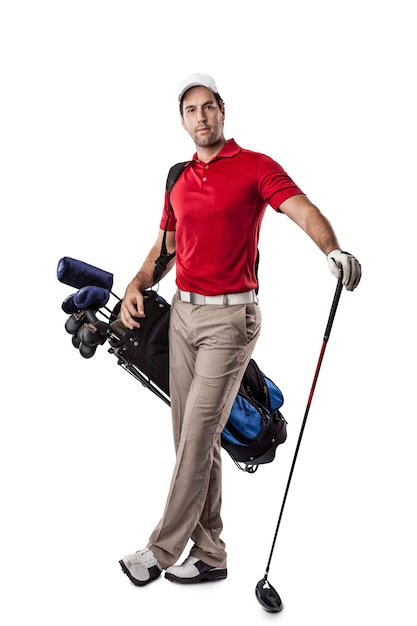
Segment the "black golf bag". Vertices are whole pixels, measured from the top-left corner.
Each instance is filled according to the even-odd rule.
[[[69,316],[64,327],[72,337],[72,343],[84,358],[91,358],[100,344],[109,343],[108,351],[116,357],[118,364],[132,375],[147,388],[169,405],[169,346],[168,337],[170,306],[155,290],[148,290],[143,293],[146,317],[140,319],[140,328],[127,329],[118,317],[121,301],[112,291],[113,275],[83,262],[64,256],[58,263],[57,273],[59,281],[77,288],[77,292],[67,297],[62,304],[62,308]],[[287,440],[286,421],[280,411],[284,399],[281,390],[259,368],[252,358],[243,377],[239,391],[232,408],[228,422],[221,435],[221,444],[241,470],[252,473],[261,465],[274,460],[277,446]],[[117,299],[114,308],[106,307],[111,295]]]

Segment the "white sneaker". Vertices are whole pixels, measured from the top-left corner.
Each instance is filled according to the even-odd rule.
[[[227,569],[208,565],[202,561],[195,557],[190,556],[180,565],[176,565],[168,567],[165,574],[165,578],[172,582],[190,584],[205,581],[213,581],[227,578]]]
[[[162,569],[152,551],[146,548],[125,557],[121,560],[119,562],[123,571],[135,585],[142,586],[156,579],[160,576]]]

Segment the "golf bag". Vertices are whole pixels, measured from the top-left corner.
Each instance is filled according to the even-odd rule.
[[[72,343],[84,358],[92,358],[98,346],[108,342],[109,346],[108,352],[117,358],[117,363],[148,389],[169,405],[169,348],[168,337],[170,304],[153,289],[143,292],[146,317],[140,319],[140,328],[127,329],[119,318],[121,300],[112,291],[113,275],[89,264],[64,256],[58,263],[57,275],[60,282],[78,288],[77,292],[67,297],[62,304],[63,311],[69,315],[64,328],[72,337]],[[277,446],[284,442],[287,436],[287,423],[280,411],[284,400],[281,390],[259,368],[252,358],[245,372],[227,423],[221,435],[221,444],[239,468],[250,473],[255,472],[260,464],[269,463],[274,460]],[[108,308],[107,303],[112,295],[117,301],[113,308]]]

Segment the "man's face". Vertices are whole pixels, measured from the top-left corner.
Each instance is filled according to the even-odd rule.
[[[213,93],[205,87],[200,86],[189,89],[186,93],[183,100],[183,111],[181,120],[183,127],[189,134],[197,146],[202,148],[212,146],[219,142],[223,141],[224,111],[221,110]]]

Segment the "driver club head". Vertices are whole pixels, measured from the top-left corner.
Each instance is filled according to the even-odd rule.
[[[256,597],[259,602],[264,609],[269,612],[277,612],[281,611],[283,607],[281,599],[279,595],[273,586],[269,582],[265,576],[264,578],[257,583],[255,591]]]

